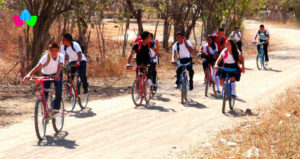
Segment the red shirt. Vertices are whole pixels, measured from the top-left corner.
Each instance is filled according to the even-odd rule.
[[[224,35],[221,39],[219,39],[218,34],[217,32],[216,34],[215,43],[216,43],[218,47],[218,51],[220,52],[225,48],[225,44],[227,40],[227,39]],[[221,40],[222,39],[223,39],[222,42],[223,41],[221,46]]]

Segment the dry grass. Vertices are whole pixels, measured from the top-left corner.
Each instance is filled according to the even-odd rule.
[[[254,120],[243,122],[235,128],[222,131],[217,135],[217,138],[196,147],[193,147],[190,152],[183,152],[180,156],[183,158],[276,158],[293,159],[300,158],[300,85],[296,89],[288,91],[277,98],[278,100],[272,108],[268,107],[261,111],[261,113]],[[229,146],[231,141],[233,145]]]

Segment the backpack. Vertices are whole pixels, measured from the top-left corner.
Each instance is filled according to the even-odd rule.
[[[234,36],[237,35],[240,39],[241,37],[239,33],[243,34],[242,33],[239,29],[238,33],[234,32]]]
[[[137,42],[138,46],[138,52],[140,52],[143,45],[143,40],[140,40]],[[149,49],[151,46],[151,44],[149,42],[148,45]]]
[[[73,42],[77,42],[79,45],[81,49],[83,54],[85,54],[85,46],[81,44],[79,40],[73,39],[71,42],[71,46],[72,50],[76,52],[76,51],[73,45]],[[64,50],[66,53],[67,47],[67,46],[64,46]]]
[[[265,30],[262,32],[259,30],[258,31],[259,36],[260,34],[260,33],[264,33],[265,36],[267,36],[266,30]]]

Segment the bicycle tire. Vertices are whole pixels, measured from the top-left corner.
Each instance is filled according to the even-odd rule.
[[[222,113],[225,113],[226,102],[227,98],[228,86],[228,82],[226,82],[225,86],[223,88],[223,100],[222,109]]]
[[[80,81],[77,87],[78,87],[78,99],[79,107],[80,105],[81,109],[85,109],[87,107],[88,103],[88,101],[89,93],[84,94],[82,93],[81,92],[81,88],[84,88],[80,86],[83,86],[81,81]]]
[[[76,103],[76,96],[74,87],[71,88],[71,87],[68,81],[63,81],[63,98],[62,98],[65,102],[66,103],[66,107],[64,107],[65,111],[72,112],[74,110]]]
[[[152,86],[149,85],[147,81],[145,83],[144,96],[144,97],[146,104],[147,105],[148,105],[152,97],[152,88],[151,90]]]
[[[205,95],[207,98],[208,94],[208,88],[210,83],[209,82],[210,78],[209,80],[210,74],[210,73],[208,69],[206,69],[205,74],[205,86],[206,84],[205,89]]]
[[[143,96],[140,92],[139,84],[139,80],[135,80],[133,83],[132,87],[131,92],[133,103],[134,103],[136,107],[141,105],[142,103]],[[136,98],[135,95],[138,95]]]
[[[231,95],[229,98],[229,104],[230,110],[233,110],[234,108],[235,100],[234,97],[233,99]]]
[[[258,70],[259,70],[263,69],[261,67],[262,62],[261,61],[261,57],[260,56],[262,55],[258,54],[256,58],[256,62]]]
[[[184,104],[185,104],[185,102],[187,99],[187,78],[182,75],[181,78],[181,84],[182,82],[181,87],[181,103]]]
[[[36,135],[39,141],[43,140],[45,138],[46,132],[47,122],[44,118],[44,114],[45,112],[44,108],[44,103],[39,99],[37,99],[34,112],[34,122]],[[41,115],[40,118],[42,119],[39,119],[39,115]],[[40,129],[42,129],[42,132],[40,132]]]
[[[52,121],[53,129],[54,129],[56,133],[58,133],[63,129],[64,123],[64,103],[62,98],[61,102],[61,106],[60,110],[59,115],[58,117],[52,119]],[[57,118],[60,116],[62,118]],[[56,122],[59,121],[61,122]]]

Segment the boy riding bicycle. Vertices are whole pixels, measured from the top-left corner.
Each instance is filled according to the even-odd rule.
[[[266,63],[265,64],[267,67],[269,59],[268,54],[268,47],[269,45],[270,35],[269,31],[265,29],[264,25],[260,25],[260,27],[255,36],[253,40],[253,42],[254,44],[258,36],[259,43],[264,43],[263,46],[265,58]],[[258,52],[260,51],[260,47],[261,46],[257,45]]]
[[[155,89],[156,89],[157,85],[156,84],[157,81],[156,80],[157,74],[156,67],[158,60],[159,51],[159,47],[158,44],[159,46],[158,40],[154,40],[154,37],[152,33],[150,33],[151,39],[150,52],[151,62],[149,70],[149,72],[151,75],[153,84]]]
[[[177,42],[173,45],[173,49],[172,62],[174,64],[176,63],[175,60],[177,54],[178,60],[179,60],[181,64],[186,64],[190,62],[192,62],[192,53],[196,52],[195,51],[192,47],[192,45],[190,41],[185,38],[183,33],[182,32],[178,32],[176,35]],[[189,82],[190,86],[189,87],[190,90],[193,90],[193,81],[194,71],[192,65],[191,65],[187,67],[187,69],[189,72],[190,81]],[[180,76],[182,72],[182,67],[178,67],[176,74],[177,79],[175,84],[177,89],[179,85]]]
[[[32,75],[41,70],[43,76],[52,77],[55,81],[54,80],[55,90],[56,94],[55,95],[54,103],[52,112],[56,115],[59,111],[61,102],[62,92],[62,72],[61,74],[62,67],[64,63],[64,57],[61,53],[60,55],[59,45],[56,43],[52,43],[49,48],[42,57],[37,65],[24,77],[24,81],[25,81],[29,80]],[[44,84],[44,88],[49,89],[50,87],[50,81],[45,81]],[[48,95],[48,92],[44,92],[47,99]]]
[[[127,67],[132,66],[130,65],[132,57],[136,54],[136,62],[137,66],[144,66],[149,67],[151,64],[150,50],[151,46],[154,47],[154,45],[155,44],[151,43],[151,39],[152,39],[149,32],[146,31],[141,34],[141,39],[143,40],[139,40],[133,47],[131,53],[128,58],[128,62],[126,66]],[[152,70],[148,70],[147,75],[148,79],[148,83],[149,85],[153,85],[151,78],[152,76],[150,72]]]

